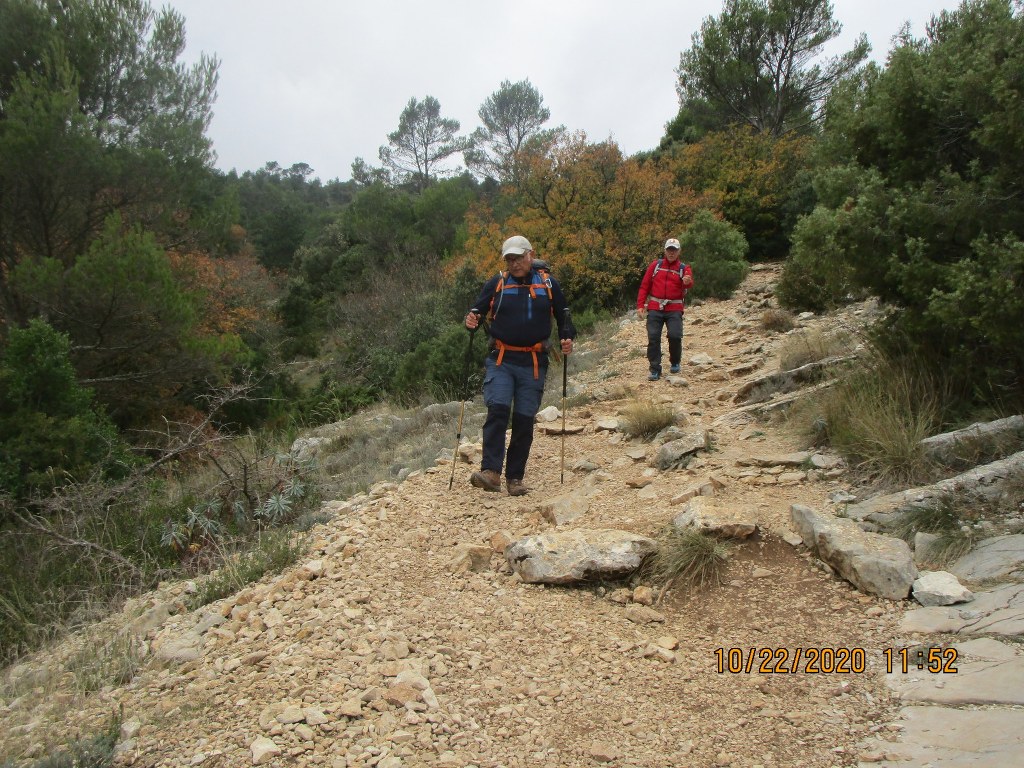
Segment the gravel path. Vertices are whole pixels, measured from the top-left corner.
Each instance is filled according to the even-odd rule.
[[[537,434],[527,482],[534,492],[521,498],[485,493],[468,486],[469,465],[459,465],[454,489],[449,493],[447,465],[352,500],[333,502],[334,520],[313,530],[310,552],[300,566],[199,611],[176,614],[148,635],[152,657],[131,683],[77,699],[67,690],[38,688],[0,707],[0,742],[10,758],[39,752],[54,736],[90,732],[120,707],[125,718],[117,764],[141,766],[491,766],[851,766],[884,752],[896,706],[882,679],[882,650],[894,645],[903,605],[862,595],[817,566],[800,547],[787,543],[790,503],[824,507],[831,493],[844,488],[842,476],[751,467],[745,458],[788,453],[802,447],[791,434],[770,425],[714,422],[737,409],[731,398],[751,369],[775,371],[781,336],[764,331],[759,316],[776,271],[754,271],[735,299],[691,307],[687,313],[684,371],[678,379],[647,383],[643,325],[625,320],[602,367],[572,380],[599,398],[568,415],[584,432],[566,438],[566,482],[559,484],[561,437]],[[646,614],[631,612],[621,583],[560,588],[523,584],[496,552],[482,571],[452,572],[458,544],[490,545],[548,529],[537,506],[552,495],[593,487],[589,511],[572,525],[656,534],[677,512],[668,501],[681,489],[712,477],[721,482],[713,503],[754,516],[763,533],[735,553],[722,586],[670,591]],[[689,428],[710,430],[715,448],[684,470],[645,474],[646,464],[626,454],[640,445],[594,426],[615,415],[635,397],[668,401],[686,414]],[[862,672],[824,674],[788,668],[798,649],[847,649]],[[130,607],[180,604],[183,586],[178,583]],[[698,367],[688,361],[701,352],[714,362]],[[584,460],[600,469],[588,472],[569,469]]]

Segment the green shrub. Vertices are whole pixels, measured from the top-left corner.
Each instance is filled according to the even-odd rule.
[[[375,393],[369,387],[340,381],[334,373],[324,374],[315,388],[297,400],[294,411],[299,423],[304,427],[309,428],[340,421],[376,401]]]
[[[479,375],[487,351],[486,334],[481,331],[472,335],[472,347],[467,368],[466,351],[470,349],[471,335],[463,325],[450,325],[435,337],[418,345],[413,352],[403,357],[396,375],[393,390],[407,400],[413,400],[424,394],[438,400],[468,398],[479,387]]]
[[[781,278],[776,287],[776,295],[782,307],[797,311],[822,312],[845,303],[852,289],[852,269],[846,260],[846,254],[839,242],[839,226],[835,212],[818,207],[809,215],[800,219],[794,230],[792,250],[785,263]]]
[[[572,322],[577,331],[580,336],[591,334],[599,324],[604,323],[613,319],[613,315],[608,309],[601,309],[587,308],[577,314],[572,315]],[[557,333],[554,329],[552,333]]]
[[[745,260],[749,245],[742,233],[730,223],[718,219],[709,210],[702,210],[693,219],[681,237],[682,252],[694,270],[694,286],[689,295],[695,298],[729,298],[747,275],[750,267]]]
[[[94,406],[92,391],[78,384],[70,360],[70,342],[67,336],[55,330],[42,320],[32,320],[25,329],[12,328],[0,366],[0,490],[18,498],[34,492],[47,493],[69,478],[83,480],[96,468],[111,476],[123,476],[131,460],[113,425],[103,412]]]
[[[901,317],[898,327],[902,338],[912,339],[925,356],[939,355],[953,376],[962,380],[984,382],[990,387],[1016,388],[1021,398],[1021,382],[1024,378],[1024,243],[1012,234],[997,241],[982,237],[972,244],[972,257],[949,266],[942,282],[929,295],[927,305],[919,315]],[[939,348],[937,342],[948,345],[945,349]]]

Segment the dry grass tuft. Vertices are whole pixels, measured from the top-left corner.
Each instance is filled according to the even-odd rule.
[[[869,480],[885,485],[913,485],[933,480],[936,474],[935,465],[925,454],[920,441],[932,434],[941,420],[942,385],[922,370],[907,363],[897,363],[874,357],[842,379],[835,386],[802,405],[793,416],[806,421],[806,427],[816,444],[829,443],[851,466],[861,470]]]
[[[783,333],[787,332],[796,327],[796,321],[792,313],[778,308],[771,308],[766,310],[762,315],[761,320],[762,327],[768,331]]]
[[[255,547],[246,551],[230,554],[221,552],[222,566],[206,578],[190,601],[190,607],[194,609],[237,592],[247,585],[255,582],[268,573],[278,573],[299,560],[305,550],[306,542],[303,536],[296,536],[286,529],[278,529],[262,534]]]
[[[645,563],[642,576],[654,582],[664,584],[666,588],[680,582],[692,586],[719,585],[722,581],[722,574],[732,546],[727,542],[693,529],[682,530],[670,525],[658,536],[659,548]]]
[[[640,401],[635,401],[625,407],[619,420],[620,430],[629,437],[633,438],[650,439],[662,430],[674,424],[676,419],[674,410],[670,405],[652,403]]]
[[[128,684],[142,667],[143,653],[139,643],[131,633],[126,631],[116,634],[104,643],[100,637],[85,643],[81,649],[68,663],[68,669],[74,680],[76,689],[81,693],[86,694],[100,690],[107,686],[121,687]]]
[[[794,333],[783,342],[779,352],[780,360],[779,366],[781,371],[789,371],[811,363],[820,361],[830,357],[848,354],[853,350],[855,343],[851,335],[845,331],[829,334],[816,329]]]

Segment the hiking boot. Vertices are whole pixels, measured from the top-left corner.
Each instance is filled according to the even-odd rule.
[[[674,374],[678,374],[680,371],[680,364],[676,363],[677,364],[672,364],[670,367],[670,373]]]
[[[648,377],[649,382],[650,381],[658,381],[660,378],[660,373],[656,372],[651,372]]]
[[[526,487],[521,479],[506,479],[506,483],[507,491],[510,496],[519,496],[527,494],[530,489]]]
[[[499,473],[493,470],[480,470],[471,474],[470,478],[470,482],[472,486],[483,489],[490,492],[500,492],[501,488],[501,479]]]

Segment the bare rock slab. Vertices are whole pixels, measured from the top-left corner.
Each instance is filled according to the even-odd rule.
[[[896,764],[908,766],[941,766],[945,768],[1003,768],[1020,765],[1020,757],[1024,750],[1024,731],[1021,711],[1012,709],[964,710],[932,706],[910,706],[901,711],[902,736],[899,744],[889,745],[905,761]]]
[[[950,568],[951,572],[961,579],[968,582],[978,582],[989,580],[1019,579],[1024,573],[1024,533],[990,538],[979,542],[971,552],[957,560]]]
[[[865,532],[853,520],[822,515],[803,505],[795,504],[791,506],[792,521],[807,547],[842,576],[863,592],[895,600],[901,600],[907,597],[918,574],[911,552],[906,543],[897,538]]]
[[[965,635],[977,634],[1014,636],[1024,634],[1024,584],[1011,584],[986,592],[976,592],[974,601],[965,606],[937,606],[918,609],[905,614],[901,623],[901,631],[915,633],[957,633]]]
[[[529,583],[569,584],[599,578],[620,578],[634,572],[645,558],[657,550],[657,542],[651,538],[626,531],[610,529],[577,529],[569,531],[550,532],[521,539],[510,544],[505,550],[506,560],[523,581]]]
[[[908,674],[894,673],[887,676],[889,686],[898,692],[904,702],[939,704],[949,706],[982,705],[1024,705],[1024,657],[1015,657],[1009,660],[965,662],[959,659],[955,663],[957,674],[923,672],[912,669]]]

